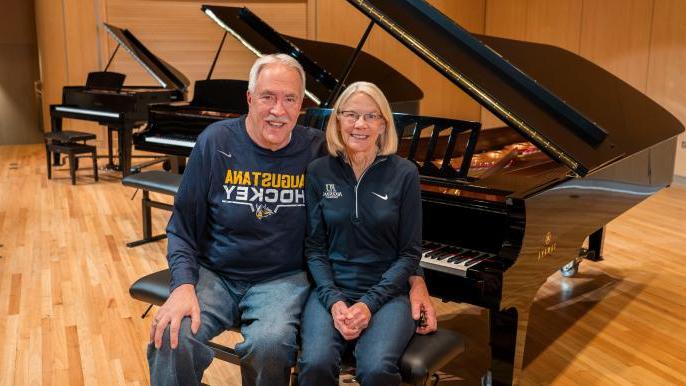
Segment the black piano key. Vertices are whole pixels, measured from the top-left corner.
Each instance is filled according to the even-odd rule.
[[[443,257],[450,255],[450,254],[444,251],[440,250],[440,251],[433,252],[428,255],[427,257],[431,259],[436,259],[440,260]]]
[[[459,255],[457,255],[455,256],[447,261],[447,262],[455,264],[459,264],[463,261],[467,260],[468,259],[463,256]]]
[[[423,252],[422,257],[427,258],[432,258],[430,257],[434,254],[441,253],[443,249],[447,247],[448,246],[442,246],[431,250],[425,251]]]

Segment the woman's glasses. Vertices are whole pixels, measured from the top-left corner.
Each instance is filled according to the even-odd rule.
[[[340,118],[344,121],[349,124],[353,124],[358,121],[359,118],[362,117],[364,122],[371,123],[376,123],[384,119],[382,115],[378,113],[366,113],[362,114],[354,111],[345,110],[347,111],[340,111],[338,114]]]

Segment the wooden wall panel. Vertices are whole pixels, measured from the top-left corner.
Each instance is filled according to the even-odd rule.
[[[568,50],[574,52],[578,52],[581,29],[580,19],[582,10],[582,0],[558,0],[553,2],[545,0],[527,0],[526,32],[523,40],[554,45]]]
[[[582,31],[580,41],[580,55],[594,62],[630,84],[639,90],[645,93],[646,87],[652,18],[653,0],[605,0],[603,1],[584,1],[582,20]]]
[[[99,43],[98,24],[100,7],[96,0],[64,0],[63,5],[65,46],[66,54],[66,85],[84,85],[88,72],[100,70],[98,47]],[[106,129],[93,122],[74,120],[63,120],[64,129],[74,130],[94,133],[97,137],[97,145],[102,146],[106,145]],[[53,103],[61,103],[61,92],[60,100]]]
[[[38,128],[40,124],[38,117],[39,106],[37,106],[33,83],[39,79],[36,35],[34,17],[34,3],[23,0],[4,0],[0,17],[0,145],[31,143],[35,143],[42,140],[41,132]]]
[[[192,1],[122,0],[108,0],[106,12],[108,23],[130,30],[155,54],[175,67],[191,80],[196,80],[205,78],[224,31],[200,10],[201,2]],[[236,3],[214,2],[219,5],[232,6],[248,5],[251,10],[281,33],[302,37],[307,36],[307,5],[304,1],[276,2],[265,1]],[[255,59],[254,55],[229,34],[217,64],[213,78],[247,79],[249,69]],[[119,51],[111,69],[127,74],[127,84],[139,84],[146,85],[155,84],[154,80],[129,55]],[[107,57],[116,45],[109,37],[105,43]]]
[[[35,0],[37,38],[42,84],[42,105],[44,130],[50,129],[49,105],[61,102],[62,88],[67,82],[67,56],[64,29],[64,21],[62,3],[51,0]]]
[[[533,0],[522,1],[510,0],[487,0],[485,33],[488,35],[553,45],[578,53],[579,41],[581,28],[580,24],[582,5],[582,0],[561,0],[557,1]],[[482,107],[481,112],[481,120],[484,127],[499,127],[505,124],[488,111]]]
[[[381,59],[410,79],[423,90],[425,95],[420,105],[420,112],[425,115],[440,116],[472,120],[479,119],[479,106],[463,93],[395,39],[377,26],[373,29],[367,42],[364,47],[365,51]],[[355,47],[368,23],[368,19],[345,1],[317,0],[317,40],[344,44]],[[472,32],[481,33],[483,28],[484,0],[432,0],[431,3],[448,16]]]
[[[682,123],[686,124],[686,75],[683,68],[686,63],[686,3],[682,0],[660,0],[655,3],[651,37],[649,69],[647,83],[647,94],[675,115]],[[686,149],[681,146],[682,141],[686,141],[686,135],[682,134],[678,143],[675,170],[676,175],[686,176]]]

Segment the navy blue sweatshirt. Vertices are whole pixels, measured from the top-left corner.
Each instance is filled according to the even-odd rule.
[[[230,279],[253,281],[269,280],[304,269],[303,248],[303,236],[306,230],[306,216],[304,186],[305,170],[311,161],[322,154],[323,133],[317,130],[296,126],[293,131],[291,140],[287,146],[277,151],[261,148],[250,139],[245,128],[245,117],[213,123],[201,133],[191,154],[176,196],[172,215],[167,228],[168,241],[168,259],[172,276],[171,291],[182,284],[197,284],[199,264]]]
[[[422,216],[418,170],[414,164],[396,155],[378,157],[361,177],[357,180],[351,167],[340,158],[328,156],[314,160],[307,170],[306,191],[308,226],[305,250],[309,269],[315,282],[320,300],[327,309],[340,300],[350,303],[360,301],[365,303],[373,314],[389,300],[409,290],[408,278],[417,270],[421,253],[421,232]]]

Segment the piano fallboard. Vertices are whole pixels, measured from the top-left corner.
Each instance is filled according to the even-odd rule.
[[[127,86],[118,91],[93,89],[88,89],[81,86],[68,86],[63,89],[63,101],[61,105],[57,105],[54,110],[58,113],[64,113],[63,117],[101,122],[116,120],[132,122],[141,122],[147,119],[148,105],[183,100],[184,96],[180,91],[158,87],[144,86]]]
[[[179,156],[189,156],[197,137],[208,125],[221,120],[239,117],[241,112],[225,111],[187,104],[176,104],[172,105],[151,106],[148,118],[148,123],[145,129],[134,136],[135,149]]]

